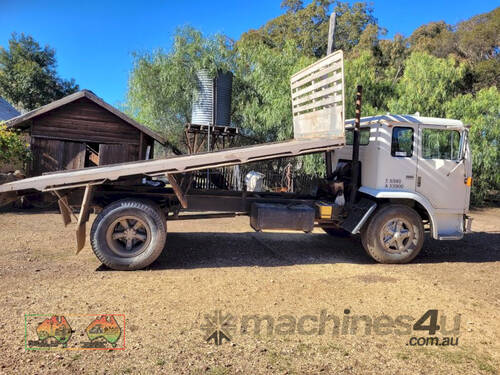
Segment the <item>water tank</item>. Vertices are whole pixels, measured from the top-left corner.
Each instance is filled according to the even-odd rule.
[[[215,124],[218,125],[229,126],[231,123],[231,107],[232,85],[232,80],[233,76],[231,72],[224,73],[220,72],[217,77],[215,81]]]
[[[201,70],[196,73],[198,86],[195,90],[192,111],[192,116],[191,123],[201,125],[218,125],[229,126],[230,124],[232,85],[232,72],[225,73],[219,72],[215,79],[211,78],[207,70]]]

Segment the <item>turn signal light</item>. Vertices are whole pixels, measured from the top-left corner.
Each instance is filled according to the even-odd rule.
[[[472,177],[467,177],[465,180],[465,182],[466,186],[471,187],[472,185]]]

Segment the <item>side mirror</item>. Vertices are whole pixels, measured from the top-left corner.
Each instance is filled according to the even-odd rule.
[[[468,130],[466,129],[464,129],[461,136],[460,145],[460,156],[459,161],[464,161],[465,159],[466,153],[466,149],[468,146]]]
[[[464,163],[465,159],[467,143],[468,131],[464,130],[462,133],[460,141],[460,149],[459,153],[460,156],[457,162],[456,166],[449,171],[446,176],[450,176],[460,165]]]

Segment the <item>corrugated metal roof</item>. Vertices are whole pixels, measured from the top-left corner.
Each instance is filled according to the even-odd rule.
[[[20,115],[20,112],[19,112],[13,107],[4,99],[0,96],[0,121],[5,121]]]
[[[428,117],[424,117],[417,115],[400,115],[388,114],[386,115],[381,115],[377,116],[365,117],[361,118],[361,123],[366,125],[380,122],[391,123],[404,123],[421,124],[446,126],[449,127],[463,127],[464,125],[461,120],[438,118]],[[350,119],[345,122],[346,125],[354,125],[354,119]]]

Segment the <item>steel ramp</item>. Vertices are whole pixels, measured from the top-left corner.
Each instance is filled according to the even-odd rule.
[[[275,158],[289,157],[327,151],[345,146],[345,137],[340,137],[294,140],[234,148],[214,152],[180,156],[155,160],[131,162],[111,165],[50,173],[0,185],[0,193],[28,190],[48,191],[87,185],[96,185],[111,181],[115,181],[123,177],[140,175],[155,176],[167,174],[173,174],[240,164]]]

